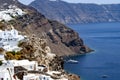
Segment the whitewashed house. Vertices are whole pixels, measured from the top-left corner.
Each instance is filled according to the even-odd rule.
[[[28,70],[28,71],[32,70],[37,71],[38,69],[38,65],[37,61],[33,61],[25,60],[9,60],[9,63],[13,64],[15,66],[21,66]]]
[[[10,5],[9,8],[10,9],[1,9],[0,12],[0,21],[4,21],[2,20],[7,21],[9,21],[13,19],[15,18],[13,17],[19,16],[23,16],[21,15],[27,14],[23,11],[21,10],[23,9],[21,9],[16,6],[14,6]]]
[[[17,30],[13,28],[10,30],[6,30],[4,31],[0,30],[0,48],[2,48],[6,50],[7,51],[18,51],[22,49],[18,47],[18,45],[19,41],[24,39],[24,36],[20,35],[19,34]]]
[[[0,54],[0,61],[6,60],[5,59],[4,54]]]
[[[11,64],[7,62],[3,62],[3,63],[0,67],[0,80],[16,80],[13,78],[14,72],[14,66]]]
[[[30,74],[23,76],[23,80],[55,80],[53,79],[49,76],[41,74]]]
[[[36,61],[22,60],[9,60],[7,61],[5,60],[1,62],[3,63],[0,67],[0,80],[15,80],[13,76],[17,73],[14,72],[15,67],[19,66],[23,67],[29,71],[32,70],[37,71],[38,70],[37,67],[38,65]],[[34,78],[37,78],[37,76],[34,76]],[[26,77],[31,77],[29,75]],[[27,80],[26,78],[25,80]],[[28,80],[30,80],[29,78]],[[18,70],[18,72],[19,72],[19,71]],[[39,76],[38,77],[39,79]]]
[[[40,75],[39,78],[39,80],[53,80],[50,76],[44,75]]]
[[[38,78],[40,77],[34,74],[28,74],[30,75],[25,75],[23,76],[23,80],[41,80]]]

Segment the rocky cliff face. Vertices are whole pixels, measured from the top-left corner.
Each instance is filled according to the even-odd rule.
[[[13,7],[14,5],[23,10],[26,14],[22,15],[23,16],[13,17],[14,19],[11,20],[6,23],[2,22],[3,23],[6,25],[11,25],[15,26],[16,29],[23,32],[28,35],[34,34],[38,37],[40,38],[44,38],[46,39],[48,43],[46,44],[50,46],[52,52],[60,56],[67,55],[73,55],[81,53],[85,53],[90,51],[90,49],[86,48],[81,38],[79,38],[78,34],[76,32],[62,24],[56,21],[48,20],[45,16],[38,12],[34,9],[31,7],[26,6],[20,3],[16,0],[10,0],[12,1],[5,0],[7,1],[0,0],[2,3],[0,7],[1,7],[1,10],[8,8],[8,6],[12,5]]]
[[[48,68],[49,68],[48,70],[52,71],[60,71],[61,73],[62,74],[53,76],[55,79],[64,77],[70,80],[79,80],[81,79],[77,76],[72,74],[66,73],[63,69],[63,63],[64,63],[61,57],[59,56],[71,55],[75,55],[81,53],[85,53],[90,51],[90,49],[87,49],[84,45],[82,39],[78,37],[78,34],[71,29],[60,23],[55,21],[48,20],[45,16],[38,12],[34,9],[30,7],[24,5],[20,3],[16,0],[0,0],[0,2],[2,2],[0,6],[0,13],[4,15],[6,17],[2,17],[0,16],[1,21],[0,22],[0,30],[4,30],[7,29],[9,30],[14,27],[14,28],[18,30],[20,35],[26,35],[25,39],[19,42],[18,46],[22,48],[18,51],[17,52],[13,51],[6,51],[1,48],[1,52],[3,52],[5,56],[6,60],[16,59],[19,60],[24,59],[33,60],[37,61],[39,65],[44,65]],[[18,14],[21,13],[25,13],[21,15]],[[46,71],[47,71],[47,69],[45,70]],[[20,77],[21,79],[21,74]],[[56,54],[53,54],[54,53]]]
[[[120,13],[119,15],[120,11],[120,4],[103,5],[91,4],[82,4],[78,3],[78,4],[73,3],[69,3],[59,0],[55,1],[45,0],[36,0],[29,5],[35,8],[40,12],[44,14],[47,18],[59,21],[63,23],[73,24],[78,23],[89,23],[104,22],[120,22]]]
[[[63,70],[63,63],[64,63],[62,58],[52,53],[50,47],[48,46],[47,45],[46,39],[42,38],[38,38],[37,36],[33,35],[27,35],[28,37],[27,36],[28,40],[26,41],[22,41],[19,43],[19,47],[23,48],[22,49],[20,52],[22,56],[21,58],[24,59],[33,60],[38,61],[39,66],[40,65],[43,65],[50,68],[49,69],[49,70],[54,71],[58,71]]]

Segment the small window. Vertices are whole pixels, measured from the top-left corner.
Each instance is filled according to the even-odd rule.
[[[12,68],[10,68],[10,69],[12,73]]]
[[[46,80],[46,77],[44,77],[43,80]]]
[[[32,69],[32,66],[29,67]]]
[[[0,42],[2,39],[3,38],[0,38]]]

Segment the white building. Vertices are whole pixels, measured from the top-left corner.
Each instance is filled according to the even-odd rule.
[[[4,54],[0,54],[0,61],[6,60],[5,59]]]
[[[41,74],[30,74],[23,76],[23,80],[55,80],[53,79],[49,76]]]
[[[3,63],[0,67],[0,80],[15,80],[13,76],[15,76],[13,75],[17,73],[14,72],[14,68],[18,66],[19,66],[23,67],[29,71],[30,70],[35,70],[36,72],[37,68],[38,65],[36,61],[22,60],[11,60],[5,61],[5,60],[1,62]],[[37,78],[37,76],[34,76],[34,78]],[[26,76],[29,77],[29,76],[30,75]],[[27,80],[26,78],[25,80]],[[30,80],[29,78],[28,80]],[[18,70],[18,72],[19,72],[19,71]],[[39,77],[38,76],[38,78],[39,78]]]
[[[14,65],[14,67],[17,66],[21,66],[28,70],[28,71],[33,70],[37,71],[38,69],[38,65],[37,61],[33,61],[25,60],[9,60],[8,62]]]
[[[6,63],[2,62],[4,63],[0,66],[0,80],[16,80],[13,78],[14,72],[14,66],[12,64],[8,63],[4,62]]]
[[[37,76],[34,74],[31,74],[23,76],[23,80],[39,80],[39,76]]]
[[[4,20],[5,21],[9,21],[13,19],[15,18],[13,17],[20,16],[21,16],[25,14],[24,10],[23,12],[22,9],[19,8],[15,6],[10,5],[9,8],[10,9],[0,10],[0,21]]]
[[[0,30],[0,47],[6,50],[7,51],[18,51],[22,49],[18,47],[18,45],[19,41],[24,39],[24,36],[20,35],[19,34],[17,30],[13,28],[11,29],[13,30],[6,30],[4,31]]]

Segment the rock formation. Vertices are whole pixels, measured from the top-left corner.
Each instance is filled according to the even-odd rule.
[[[3,30],[7,28],[12,28],[9,26],[15,26],[13,27],[21,33],[18,34],[25,35],[26,35],[25,39],[19,42],[18,46],[22,48],[21,50],[16,52],[14,51],[6,52],[5,58],[9,60],[14,59],[20,60],[21,59],[35,60],[37,61],[39,65],[45,65],[45,66],[50,69],[48,70],[63,71],[64,74],[65,72],[63,69],[63,63],[64,63],[61,57],[59,56],[73,55],[85,53],[91,51],[89,48],[87,49],[84,44],[81,38],[80,39],[78,35],[76,32],[62,24],[56,21],[49,20],[43,15],[33,8],[31,7],[26,6],[20,3],[16,0],[0,0],[0,11],[5,12],[3,11],[7,10],[7,14],[5,13],[1,13],[6,16],[6,15],[11,17],[12,18],[8,20],[8,19],[1,17],[0,25],[0,29]],[[13,13],[12,14],[8,11],[10,10],[9,6],[13,6],[12,7],[13,10],[17,10],[20,9],[20,12],[25,12],[25,14],[21,15],[17,15]],[[69,78],[69,72],[68,74],[67,72],[66,77]],[[71,78],[70,80],[77,79]],[[72,76],[70,75],[72,77],[74,76]],[[2,49],[1,50],[2,52]],[[53,54],[54,53],[56,54]]]
[[[2,10],[7,8],[7,6],[2,5],[6,3],[9,5],[16,6],[26,13],[27,14],[21,15],[23,16],[13,17],[15,18],[11,20],[6,23],[2,22],[3,23],[5,24],[3,25],[13,25],[15,28],[16,29],[25,33],[28,35],[35,34],[36,36],[37,37],[41,38],[45,38],[47,42],[47,45],[49,45],[51,49],[51,53],[52,52],[60,56],[69,55],[74,55],[82,53],[90,52],[91,50],[89,48],[87,49],[84,44],[82,40],[77,33],[73,30],[60,23],[56,21],[49,20],[43,15],[33,8],[31,7],[26,6],[20,3],[16,0],[17,1],[10,1],[10,2],[7,0],[8,1],[3,1],[2,0],[3,4],[1,4],[1,8]]]

